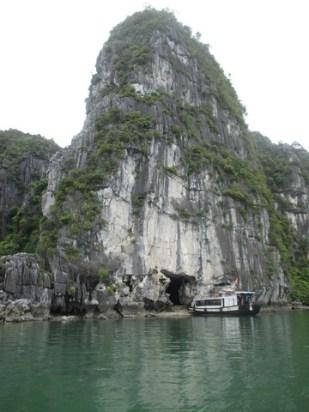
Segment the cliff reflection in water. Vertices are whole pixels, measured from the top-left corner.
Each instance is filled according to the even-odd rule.
[[[284,313],[280,314],[266,314],[253,318],[201,318],[132,320],[97,322],[9,324],[0,327],[0,393],[1,411],[97,411],[207,411],[243,410],[258,411],[278,410],[287,411],[305,410],[309,399],[307,367],[309,359],[309,334],[307,326],[309,313]]]

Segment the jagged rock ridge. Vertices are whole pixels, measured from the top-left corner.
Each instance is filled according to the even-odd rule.
[[[92,311],[105,312],[113,307],[124,315],[147,309],[159,310],[172,304],[188,304],[194,296],[206,294],[217,280],[223,278],[239,283],[239,287],[257,290],[262,303],[284,303],[288,299],[291,280],[298,280],[307,263],[298,258],[300,244],[305,251],[308,222],[308,153],[299,148],[290,147],[285,151],[291,179],[284,191],[275,192],[267,170],[267,154],[276,149],[264,138],[248,132],[243,117],[244,108],[238,100],[235,91],[206,46],[190,35],[189,29],[178,23],[172,14],[149,9],[132,16],[113,30],[97,61],[97,72],[92,79],[87,106],[87,116],[83,130],[74,138],[70,147],[56,154],[50,162],[47,192],[43,195],[43,211],[45,218],[41,228],[40,254],[48,261],[54,282],[52,305],[53,311],[63,313]]]

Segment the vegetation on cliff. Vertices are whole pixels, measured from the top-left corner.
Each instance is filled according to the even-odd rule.
[[[115,107],[103,113],[96,121],[96,129],[94,145],[88,158],[87,166],[70,170],[60,183],[55,195],[55,204],[51,207],[49,219],[44,218],[42,222],[41,233],[40,252],[52,256],[56,250],[58,235],[60,230],[66,230],[69,236],[76,240],[74,250],[70,247],[66,248],[66,255],[70,259],[74,253],[75,258],[81,255],[85,252],[83,248],[85,244],[83,233],[90,231],[97,225],[102,227],[105,223],[103,219],[99,217],[100,213],[100,206],[97,196],[96,191],[105,187],[113,174],[117,171],[120,161],[124,154],[125,149],[133,149],[145,154],[150,141],[156,134],[154,128],[154,119],[138,111],[124,112]]]
[[[1,227],[0,242],[0,255],[14,254],[20,252],[35,252],[39,237],[39,224],[42,217],[41,204],[42,193],[47,185],[47,178],[46,174],[49,160],[52,154],[56,152],[59,148],[52,140],[48,140],[38,135],[34,135],[26,134],[16,130],[0,131],[0,177],[1,181],[0,204]]]
[[[271,194],[270,202],[268,204],[268,210],[270,217],[270,238],[271,244],[279,250],[283,265],[283,267],[287,273],[292,286],[292,294],[294,298],[299,300],[306,304],[309,304],[309,246],[308,221],[296,229],[288,217],[289,213],[296,215],[305,216],[308,212],[308,205],[299,200],[296,204],[292,204],[289,200],[290,195],[301,198],[304,190],[308,190],[309,180],[309,153],[297,143],[292,145],[282,144],[274,144],[268,139],[257,133],[253,133],[253,137],[256,144],[257,155],[267,182],[268,187]],[[304,185],[298,180],[303,177]]]
[[[23,161],[30,157],[45,160],[57,149],[52,143],[37,137],[14,136],[9,140],[0,141],[3,155],[0,159],[2,165],[21,187],[27,201],[11,211],[7,219],[7,230],[0,240],[0,254],[36,250],[39,236],[39,253],[51,258],[60,251],[68,262],[82,261],[81,257],[97,246],[90,242],[91,234],[104,227],[106,223],[101,215],[102,209],[99,200],[99,191],[107,187],[119,169],[120,161],[128,154],[133,153],[140,163],[148,161],[151,144],[157,139],[162,143],[162,150],[173,143],[180,149],[180,164],[176,166],[157,166],[166,173],[190,182],[206,170],[210,173],[222,198],[222,209],[232,199],[245,227],[248,217],[266,211],[270,222],[267,244],[263,245],[265,253],[269,258],[267,270],[269,278],[273,276],[276,268],[271,256],[273,250],[280,252],[281,265],[292,284],[294,297],[309,304],[308,234],[305,228],[296,230],[289,217],[289,213],[304,214],[308,205],[291,204],[289,195],[295,196],[297,175],[307,186],[309,182],[309,154],[299,146],[275,145],[259,134],[249,133],[243,119],[245,110],[239,100],[231,83],[205,45],[193,36],[189,28],[180,24],[170,12],[149,9],[133,15],[114,28],[98,59],[98,72],[93,76],[90,91],[90,98],[94,94],[95,105],[104,102],[104,109],[93,108],[92,137],[88,147],[84,148],[85,157],[81,167],[72,157],[72,167],[62,170],[62,177],[55,192],[55,203],[50,208],[48,217],[42,218],[40,206],[41,195],[47,185],[43,176],[32,179],[30,187],[24,188],[18,172]],[[172,91],[160,88],[142,94],[135,86],[136,74],[140,72],[149,79],[153,75],[152,68],[160,52],[164,55],[177,79],[185,87],[182,96],[176,86]],[[133,214],[137,220],[140,216],[146,197],[146,193],[132,193],[131,202]],[[192,72],[200,83],[197,99],[186,99],[186,79],[193,85]],[[102,55],[110,70],[110,79],[103,81],[100,63]],[[180,219],[187,221],[191,218],[191,213],[179,204],[176,208]],[[180,47],[190,64],[186,63],[170,51]],[[234,142],[229,137],[228,126],[236,130]],[[66,242],[60,242],[62,234]],[[101,274],[109,272],[105,267]]]
[[[177,21],[172,13],[149,8],[142,12],[136,13],[114,28],[108,41],[103,48],[104,57],[112,66],[113,80],[101,90],[100,97],[109,96],[115,99],[129,99],[133,111],[123,112],[115,107],[107,111],[97,119],[95,146],[89,158],[89,163],[98,177],[105,179],[116,170],[125,149],[132,145],[146,157],[150,140],[154,137],[165,140],[168,145],[173,141],[182,149],[182,165],[187,171],[185,178],[198,174],[207,168],[219,179],[223,195],[238,202],[241,215],[245,222],[249,213],[253,213],[266,209],[270,218],[269,241],[265,254],[269,257],[268,274],[271,278],[275,272],[271,249],[277,249],[280,253],[282,266],[292,282],[295,297],[309,302],[308,256],[308,240],[305,234],[297,233],[287,216],[289,209],[288,202],[282,194],[284,190],[292,190],[295,167],[308,185],[308,155],[305,151],[281,145],[273,145],[264,138],[255,134],[248,133],[243,120],[244,108],[238,99],[233,87],[210,52],[208,46],[201,43],[197,37],[192,36],[191,30]],[[174,92],[159,89],[147,94],[140,94],[132,85],[136,79],[135,74],[140,70],[144,73],[151,73],[156,55],[158,37],[161,42],[160,51],[167,59],[177,76],[192,80],[192,65],[197,65],[201,81],[207,86],[200,96],[202,100],[199,105],[190,105]],[[221,109],[226,110],[238,123],[241,129],[240,138],[246,151],[246,157],[242,158],[234,149],[218,138],[222,131],[219,119],[215,117],[211,102],[214,98]],[[170,41],[186,53],[193,64],[189,67],[173,53],[168,52]],[[146,195],[134,195],[131,201],[138,217]],[[92,79],[92,86],[100,83],[100,67],[98,72]],[[180,218],[189,219],[191,214],[182,208],[179,214]],[[177,167],[165,168],[167,173],[179,175]],[[95,190],[90,181],[87,186],[88,190]],[[159,113],[160,119],[152,118],[154,112]],[[163,132],[159,122],[166,124]],[[289,159],[293,151],[293,160]]]
[[[165,37],[166,41],[173,41],[176,45],[180,45],[186,49],[192,62],[196,62],[201,73],[205,78],[205,82],[209,83],[209,91],[204,92],[215,96],[223,107],[230,111],[241,122],[243,122],[244,107],[240,102],[234,89],[229,79],[225,76],[223,71],[213,56],[209,51],[208,45],[202,43],[198,40],[198,36],[193,36],[190,28],[179,23],[171,12],[164,10],[160,11],[150,8],[146,8],[145,10],[134,14],[118,25],[111,32],[110,37],[103,48],[103,52],[112,63],[116,73],[116,79],[119,83],[122,90],[127,87],[130,89],[130,82],[135,69],[139,66],[147,67],[153,63],[155,52],[153,45],[155,35],[159,33]],[[169,59],[174,71],[184,75],[189,76],[186,66],[181,61],[170,54]],[[93,76],[92,83],[95,84],[101,79],[98,73]],[[110,93],[116,84],[112,84],[107,87],[106,91]]]
[[[174,141],[181,147],[183,167],[187,170],[186,178],[200,173],[207,168],[219,179],[223,195],[238,202],[241,215],[245,222],[249,213],[266,209],[270,217],[269,244],[265,254],[271,256],[272,248],[279,250],[283,268],[293,284],[295,297],[309,302],[308,262],[306,258],[308,247],[306,236],[298,234],[287,217],[288,205],[281,192],[292,187],[296,163],[301,175],[308,185],[308,154],[304,151],[272,144],[259,135],[248,133],[243,120],[244,108],[238,99],[233,87],[210,52],[209,48],[192,35],[191,30],[177,21],[172,13],[149,8],[142,12],[136,13],[114,28],[102,52],[112,68],[113,79],[100,91],[100,98],[107,96],[116,100],[128,99],[131,110],[120,109],[116,103],[97,118],[94,144],[89,154],[86,167],[70,171],[60,184],[56,194],[56,202],[51,211],[51,218],[44,221],[42,234],[43,248],[53,254],[55,250],[59,231],[65,227],[78,246],[82,247],[82,231],[89,230],[102,223],[97,220],[99,208],[95,191],[104,186],[117,169],[125,151],[133,148],[147,158],[149,144],[153,138],[163,139],[168,144]],[[136,72],[151,73],[156,53],[156,39],[158,34],[163,39],[164,54],[168,48],[164,42],[173,42],[187,52],[193,64],[197,65],[201,79],[207,86],[201,96],[202,102],[198,105],[190,105],[174,93],[159,89],[143,95],[133,87]],[[237,121],[241,129],[240,137],[246,150],[246,158],[242,158],[230,147],[218,139],[222,126],[214,114],[211,102],[212,98]],[[190,79],[191,73],[187,66],[172,53],[166,56],[175,73]],[[134,212],[138,217],[146,196],[133,194],[131,199]],[[276,269],[270,256],[268,270],[270,278]],[[68,258],[83,251],[78,249],[67,248]],[[92,87],[101,81],[100,69],[92,80]],[[182,208],[179,217],[185,219],[190,218],[190,213]],[[178,169],[166,167],[166,172],[178,175]],[[74,204],[76,199],[82,205],[77,212]],[[289,160],[289,150],[294,153],[293,161]],[[160,119],[153,116],[154,111],[159,114]],[[160,122],[166,124],[163,132]],[[67,203],[72,205],[68,211]],[[79,223],[83,215],[83,224]]]

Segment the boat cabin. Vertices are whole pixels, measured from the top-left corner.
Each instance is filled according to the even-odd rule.
[[[222,313],[227,312],[235,312],[245,308],[252,310],[252,305],[254,302],[254,292],[244,291],[239,291],[231,293],[218,296],[212,297],[208,297],[204,299],[199,299],[193,302],[192,308],[194,312],[201,312],[214,313],[218,312]]]

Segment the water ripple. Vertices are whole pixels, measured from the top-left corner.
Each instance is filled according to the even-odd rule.
[[[201,412],[245,410],[256,411],[278,410],[283,411],[306,411],[309,393],[308,388],[309,344],[308,313],[264,314],[253,319],[219,318],[158,319],[110,321],[91,321],[68,323],[34,323],[0,326],[0,398],[1,412],[44,411],[128,412],[183,411]]]

